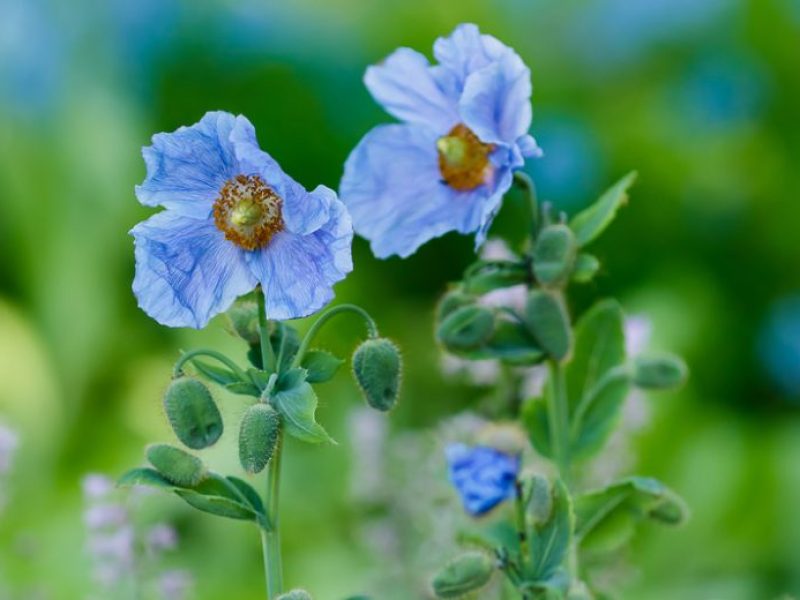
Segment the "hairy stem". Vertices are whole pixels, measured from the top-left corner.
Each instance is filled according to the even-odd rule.
[[[216,360],[226,366],[243,381],[249,381],[248,377],[235,362],[225,355],[217,351],[209,349],[196,349],[182,354],[173,369],[173,376],[177,377],[181,375],[183,366],[189,361],[198,356],[205,356]]]
[[[322,327],[332,318],[337,315],[346,312],[351,312],[361,316],[366,323],[369,331],[369,338],[375,338],[379,336],[377,325],[372,317],[365,310],[358,306],[351,304],[342,304],[329,309],[326,311],[315,321],[306,334],[296,354],[292,364],[293,368],[299,366],[314,338]]]

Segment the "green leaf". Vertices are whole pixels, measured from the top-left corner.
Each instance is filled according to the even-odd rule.
[[[537,239],[533,254],[533,270],[538,282],[546,286],[560,284],[569,276],[575,260],[576,250],[576,239],[570,228],[562,224],[555,224],[548,226],[541,231]]]
[[[536,451],[542,456],[546,458],[553,458],[552,441],[548,419],[546,398],[531,398],[524,403],[521,416],[522,422],[528,433],[531,442]]]
[[[223,386],[234,382],[240,381],[236,374],[224,367],[207,363],[193,358],[190,362],[194,365],[198,372],[208,379]]]
[[[572,332],[570,326],[569,317],[563,302],[558,294],[540,290],[533,290],[528,297],[525,310],[526,322],[538,344],[554,359],[560,361],[567,357],[572,345]]]
[[[117,480],[117,485],[121,487],[144,486],[169,489],[173,489],[174,485],[157,471],[151,468],[136,468],[126,472]]]
[[[246,382],[235,382],[226,385],[225,389],[235,394],[256,397],[260,397],[261,391],[255,384]]]
[[[322,383],[330,380],[345,361],[324,350],[311,350],[306,353],[301,362],[301,366],[306,369],[308,373],[306,378],[309,383]]]
[[[298,368],[287,372],[278,380],[277,391],[271,396],[270,403],[283,415],[286,432],[296,438],[310,443],[335,442],[315,419],[315,413],[318,401],[315,392],[311,386],[305,379],[306,370]]]
[[[614,218],[618,209],[627,202],[627,191],[636,179],[637,173],[631,172],[626,175],[605,192],[596,202],[579,213],[568,224],[575,234],[579,246],[585,246],[594,240],[604,231]]]
[[[530,278],[527,267],[524,263],[508,261],[489,261],[465,279],[465,290],[473,294],[481,295],[499,289],[526,283]]]
[[[629,538],[637,521],[650,520],[669,525],[678,525],[686,520],[688,512],[682,500],[664,485],[655,479],[643,477],[629,477],[604,488],[584,493],[575,499],[576,530],[576,538],[579,544],[598,552],[608,552],[617,548]]]
[[[571,428],[574,454],[586,453],[595,449],[604,442],[617,417],[628,386],[627,377],[609,375],[610,371],[622,369],[626,359],[622,309],[615,300],[605,300],[596,304],[579,319],[575,331],[575,342],[572,360],[566,365],[565,376],[571,419]]]
[[[175,493],[194,508],[218,516],[235,519],[259,521],[260,517],[253,508],[236,490],[235,484],[216,474],[210,474],[210,476],[199,484],[191,488],[175,488]]]
[[[245,498],[250,506],[258,513],[265,513],[263,502],[259,494],[250,484],[243,480],[234,476],[226,476],[227,480],[231,482]]]
[[[495,330],[484,347],[489,357],[498,359],[509,365],[533,365],[542,361],[546,356],[526,327],[519,323],[498,317],[495,323]]]
[[[281,344],[284,343],[284,352],[282,362],[279,366],[279,370],[284,370],[288,368],[295,356],[300,346],[300,338],[299,334],[295,328],[283,322],[275,322],[273,331],[270,336],[270,340],[276,359],[279,356]]]
[[[536,582],[542,582],[550,580],[555,576],[567,555],[570,545],[574,522],[574,518],[571,500],[566,487],[562,481],[557,480],[551,488],[551,511],[545,520],[533,520],[530,533],[532,559],[529,568],[526,579]]]

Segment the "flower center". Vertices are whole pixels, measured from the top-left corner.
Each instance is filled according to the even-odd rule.
[[[453,188],[462,191],[470,190],[486,182],[490,168],[489,155],[494,149],[493,145],[483,143],[469,128],[462,124],[458,124],[445,136],[441,137],[437,140],[438,158],[439,169],[445,182]]]
[[[282,200],[258,175],[239,175],[225,182],[213,206],[214,223],[224,234],[227,239],[242,248],[252,251],[269,243],[274,234],[283,230],[284,226],[281,210]]]

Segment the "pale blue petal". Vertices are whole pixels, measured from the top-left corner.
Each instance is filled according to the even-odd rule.
[[[254,289],[257,282],[245,261],[245,251],[228,242],[210,219],[200,220],[178,214],[173,211],[164,211],[137,225],[131,232],[135,239],[136,274],[132,286],[140,307],[155,320],[167,326],[202,328],[215,315],[228,309],[236,298]]]
[[[237,167],[229,137],[235,122],[235,116],[224,112],[209,112],[197,123],[190,127],[182,127],[171,133],[161,133],[153,136],[151,145],[142,149],[147,169],[146,181],[135,188],[137,197],[142,204],[149,206],[161,206],[175,210],[184,215],[202,218],[209,215],[214,201],[226,180],[236,174]]]
[[[305,317],[321,309],[334,298],[333,285],[344,278],[352,269],[351,249],[353,233],[350,218],[343,204],[334,196],[330,205],[330,220],[310,235],[299,235],[285,231],[276,234],[268,245],[259,250],[249,254],[247,258],[254,276],[260,281],[265,294],[267,318],[281,320]],[[330,189],[321,187],[314,190],[311,195],[331,193]]]
[[[348,158],[340,188],[341,197],[350,211],[356,232],[370,241],[373,253],[381,259],[395,254],[405,258],[427,241],[451,231],[470,233],[477,231],[496,210],[503,192],[497,185],[505,185],[507,168],[501,168],[491,182],[469,191],[456,191],[441,180],[435,143],[438,135],[426,128],[410,125],[383,125],[375,128],[364,137]]]
[[[473,24],[461,24],[455,28],[449,37],[438,38],[434,44],[434,55],[442,67],[450,71],[458,85],[460,90],[470,74],[487,66],[496,60],[508,54],[516,54],[511,49],[492,36],[481,34],[477,26]]]
[[[231,138],[242,173],[249,175],[259,175],[264,181],[282,200],[282,215],[286,229],[290,232],[302,235],[307,235],[314,232],[330,220],[331,204],[337,200],[334,191],[324,187],[317,193],[310,193],[301,185],[285,173],[271,156],[259,147],[252,125],[243,117],[237,117],[237,123],[232,132]]]
[[[394,52],[380,64],[371,66],[367,69],[364,78],[364,83],[376,101],[382,105],[386,111],[400,120],[427,125],[444,134],[458,122],[457,103],[458,95],[449,95],[439,86],[426,57],[410,48],[400,48]]]
[[[513,144],[516,140],[527,133],[532,120],[530,71],[515,54],[510,53],[489,65],[472,73],[467,77],[459,104],[460,112],[464,122],[483,142]]]
[[[540,158],[544,156],[544,152],[539,146],[535,139],[530,134],[526,134],[517,139],[517,145],[523,157]]]

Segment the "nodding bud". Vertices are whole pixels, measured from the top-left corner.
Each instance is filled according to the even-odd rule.
[[[179,377],[171,382],[164,396],[164,408],[169,421],[179,440],[187,447],[193,449],[202,449],[213,445],[221,437],[223,430],[223,421],[218,408],[208,388],[201,382],[195,379],[187,377]]]
[[[557,294],[540,290],[535,290],[530,293],[526,303],[525,311],[527,324],[539,345],[554,359],[560,361],[566,358],[571,350],[572,342],[572,333],[568,314],[561,298]]]
[[[193,487],[200,483],[206,476],[206,470],[200,459],[177,447],[166,444],[153,444],[146,449],[146,456],[151,465],[165,478],[175,485],[183,487]]]
[[[365,397],[366,401],[372,408],[382,411],[388,411],[394,406],[397,400],[400,386],[402,359],[399,350],[393,342],[385,338],[376,338],[363,341],[355,351],[352,360],[354,376]]]
[[[556,224],[545,227],[540,233],[536,241],[533,256],[533,270],[538,281],[544,285],[558,285],[567,279],[572,269],[575,259],[577,244],[572,230],[564,224]]]
[[[251,345],[256,345],[260,343],[259,322],[258,307],[257,303],[251,300],[243,300],[235,303],[226,313],[232,332],[245,340]]]
[[[436,309],[436,321],[440,322],[457,309],[467,305],[474,304],[475,298],[470,295],[465,293],[459,289],[455,289],[446,293],[440,300]]]
[[[666,354],[656,356],[644,357],[636,357],[634,364],[633,382],[638,388],[657,390],[664,390],[677,388],[684,383],[688,375],[688,370],[684,362],[677,356]]]
[[[450,561],[434,578],[432,584],[434,592],[438,598],[457,598],[483,587],[490,579],[495,568],[495,562],[488,556],[481,552],[468,552]]]
[[[239,437],[239,456],[242,467],[249,473],[253,474],[261,472],[266,466],[273,454],[277,445],[281,425],[280,414],[271,406],[264,403],[257,403],[247,409],[241,421]]]
[[[490,337],[494,330],[494,316],[491,310],[479,305],[469,305],[458,308],[451,313],[440,323],[436,333],[438,339],[447,349],[455,351],[464,351],[476,349],[485,343]]]
[[[276,600],[313,600],[311,595],[307,591],[300,589],[296,589],[282,594],[277,597]]]

